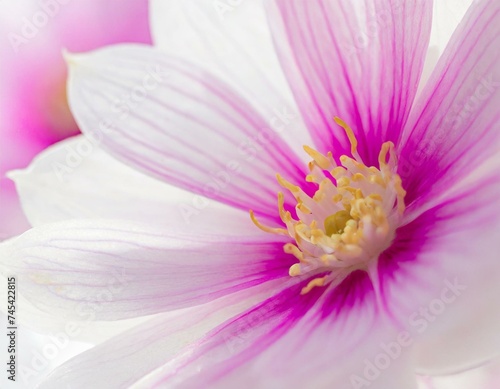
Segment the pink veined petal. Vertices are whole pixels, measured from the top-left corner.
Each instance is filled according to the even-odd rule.
[[[370,282],[362,273],[354,275],[345,287],[323,294],[320,289],[313,289],[309,294],[301,295],[300,290],[308,280],[296,284],[292,284],[269,299],[213,330],[204,338],[189,347],[173,361],[148,376],[135,387],[140,388],[196,388],[202,386],[218,388],[229,388],[234,387],[255,388],[308,387],[314,388],[351,387],[357,378],[364,378],[371,387],[383,389],[400,387],[404,383],[406,388],[415,388],[407,350],[399,350],[395,360],[386,361],[392,366],[386,366],[372,376],[365,375],[365,363],[379,363],[376,356],[383,352],[380,342],[396,338],[398,332],[386,323],[377,310],[373,293],[365,293]]]
[[[500,348],[500,309],[493,302],[498,294],[499,276],[498,257],[500,237],[499,204],[500,183],[498,156],[500,147],[498,105],[500,96],[496,83],[500,78],[498,70],[500,35],[500,4],[496,1],[476,1],[456,31],[409,120],[400,149],[399,170],[408,193],[406,200],[410,205],[406,215],[408,224],[399,230],[396,242],[381,263],[387,266],[384,294],[392,303],[392,312],[397,320],[409,322],[419,339],[416,354],[419,371],[426,374],[449,374],[479,365],[497,355]]]
[[[500,348],[500,309],[496,301],[500,288],[500,264],[498,260],[500,249],[500,220],[498,216],[500,211],[500,166],[497,158],[488,171],[484,171],[445,198],[440,204],[428,210],[413,221],[398,230],[395,243],[380,259],[380,270],[383,294],[388,304],[388,310],[396,321],[408,324],[416,340],[415,354],[418,371],[424,374],[441,375],[454,373],[478,366],[498,355]]]
[[[142,316],[202,304],[228,294],[275,279],[288,276],[288,269],[294,261],[283,253],[283,242],[265,240],[267,236],[253,237],[220,236],[210,231],[196,235],[179,233],[174,229],[166,229],[150,224],[146,225],[132,222],[91,219],[66,221],[35,228],[1,246],[1,270],[16,274],[23,294],[40,310],[75,320],[114,320]]]
[[[40,388],[66,387],[86,389],[99,387],[104,381],[109,388],[131,387],[135,383],[142,380],[146,375],[174,358],[181,350],[204,336],[208,332],[225,321],[247,309],[253,305],[276,288],[275,283],[271,282],[235,293],[204,305],[162,314],[115,337],[104,343],[98,345],[88,352],[82,353],[56,369],[42,384]]]
[[[333,151],[335,155],[349,154],[350,146],[344,131],[332,121],[334,116],[340,117],[352,127],[359,141],[359,153],[367,164],[375,165],[381,144],[386,141],[397,142],[415,96],[423,65],[430,33],[432,8],[432,1],[399,2],[375,1],[325,1],[273,0],[269,10],[269,22],[273,30],[276,48],[280,56],[282,65],[317,148],[324,152]]]
[[[412,364],[411,353],[406,349],[398,353],[398,357],[393,360],[376,341],[375,338],[370,338],[361,346],[348,355],[342,355],[332,351],[337,345],[329,342],[330,349],[324,350],[325,339],[332,336],[327,326],[312,329],[306,325],[300,328],[296,329],[285,337],[274,347],[262,356],[220,378],[212,387],[220,389],[230,389],[235,387],[268,389],[275,388],[312,388],[317,389],[346,388],[359,388],[386,389],[391,388],[417,389],[417,383]],[[181,388],[195,389],[200,387],[206,378],[202,375],[189,380],[187,384],[177,386]],[[313,345],[310,349],[299,341],[304,331],[308,331],[309,339]],[[308,358],[301,357],[304,350],[309,354]],[[395,344],[395,341],[388,341],[384,344]],[[373,336],[377,336],[380,331],[375,330]],[[393,335],[392,339],[397,339],[397,335]]]
[[[457,29],[422,94],[404,130],[404,140],[399,147],[400,159],[398,171],[403,180],[403,185],[408,192],[406,199],[415,209],[437,197],[475,171],[486,160],[498,154],[500,150],[500,116],[498,110],[500,102],[500,53],[500,5],[498,1],[481,0],[474,3]]]
[[[168,185],[160,181],[145,175],[114,159],[82,135],[57,143],[37,156],[28,169],[9,173],[9,177],[15,181],[24,210],[32,226],[37,226],[75,218],[118,219],[168,226],[178,231],[185,231],[193,234],[211,231],[215,234],[246,235],[255,235],[260,232],[251,221],[248,213],[210,201],[204,198],[195,199],[193,194]]]
[[[277,172],[296,182],[303,182],[305,166],[253,108],[224,84],[200,68],[167,55],[151,47],[135,45],[121,45],[70,58],[69,100],[80,127],[88,136],[100,139],[104,148],[129,165],[166,182],[247,211],[251,208],[262,214],[276,214],[276,194],[280,189],[275,176]]]
[[[300,117],[300,113],[295,103],[289,86],[280,65],[273,43],[265,12],[264,0],[253,0],[249,2],[231,3],[219,2],[211,0],[156,0],[151,2],[151,20],[154,45],[163,51],[201,65],[212,73],[232,86],[253,105],[262,116],[271,120],[270,124],[280,130],[281,137],[288,141],[290,147],[302,155],[302,144],[312,144],[308,131]]]

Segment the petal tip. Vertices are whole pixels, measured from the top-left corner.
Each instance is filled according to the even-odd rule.
[[[81,62],[82,57],[85,56],[85,53],[74,53],[69,51],[65,48],[63,48],[62,51],[62,55],[68,67],[72,67]]]
[[[21,169],[18,169],[9,171],[5,174],[6,176],[6,177],[15,182],[21,177],[27,174],[25,170]]]

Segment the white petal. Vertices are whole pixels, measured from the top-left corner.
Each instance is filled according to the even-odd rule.
[[[111,157],[83,136],[77,136],[52,146],[40,154],[26,170],[10,172],[9,177],[15,181],[25,212],[33,226],[74,218],[116,218],[143,221],[168,220],[169,215],[175,212],[176,202],[180,202],[188,193],[168,186],[143,174],[139,173]]]
[[[500,58],[497,54],[496,48],[500,45],[500,4],[494,0],[475,1],[457,29],[420,97],[416,102],[405,126],[400,143],[396,146],[398,155],[398,170],[407,194],[404,201],[415,208],[439,196],[461,181],[488,158],[497,157],[500,149],[500,126],[498,108],[500,104],[499,71]]]
[[[421,376],[419,389],[469,389],[473,388],[490,389],[497,389],[500,382],[498,379],[499,375],[498,365],[498,361],[497,364],[493,363],[481,367],[476,369],[468,370],[462,373],[444,376],[430,377],[432,376]]]
[[[228,319],[246,309],[257,301],[272,288],[274,284],[270,283],[254,288],[248,289],[199,307],[181,310],[160,315],[76,357],[55,370],[40,388],[66,387],[86,389],[97,387],[104,382],[111,388],[129,387],[155,369],[171,360],[182,349]],[[106,370],[101,368],[107,366]]]
[[[299,283],[283,290],[232,320],[226,322],[162,368],[155,371],[138,384],[137,388],[161,387],[184,388],[195,388],[204,386],[218,388],[341,388],[356,387],[353,382],[365,380],[364,385],[378,389],[397,388],[416,388],[416,379],[413,374],[409,348],[391,344],[397,342],[399,333],[383,319],[375,307],[373,295],[357,298],[348,294],[357,295],[358,290],[348,288],[338,293],[333,293],[318,300],[318,294],[299,295],[303,284]],[[393,356],[388,355],[388,346]]]
[[[270,128],[268,121],[254,110],[250,104],[221,81],[200,68],[147,46],[135,45],[119,45],[96,51],[89,54],[70,57],[69,100],[76,119],[83,132],[101,142],[103,148],[125,163],[163,181],[247,211],[253,209],[260,214],[276,215],[276,193],[281,190],[276,179],[277,171],[293,182],[303,182],[305,163],[280,139],[280,134],[286,132],[282,126],[280,130]]]
[[[250,233],[255,230],[249,221],[247,214],[171,186],[138,172],[108,155],[97,144],[82,136],[77,136],[54,145],[36,157],[27,170],[12,172],[8,175],[15,181],[25,213],[33,226],[37,226],[74,218],[99,218],[118,219],[174,226],[179,230],[202,231],[210,228],[222,233]]]
[[[500,222],[499,218],[500,200],[499,159],[488,168],[484,167],[463,181],[462,186],[409,224],[400,228],[396,242],[383,260],[388,269],[384,291],[393,311],[401,322],[408,324],[417,340],[415,344],[416,365],[420,373],[428,375],[452,374],[478,366],[500,354],[500,308],[496,301],[500,291],[500,263],[497,256],[500,251]]]
[[[250,236],[226,236],[208,231],[203,235],[183,234],[173,230],[165,230],[156,226],[121,221],[91,220],[66,221],[34,228],[21,236],[0,245],[0,268],[4,274],[16,274],[19,280],[19,290],[40,310],[74,320],[116,320],[153,314],[175,309],[202,304],[228,294],[281,277],[288,277],[288,269],[293,261],[283,253],[283,242],[264,241],[268,235]]]
[[[16,311],[16,320],[21,327],[39,334],[52,335],[61,333],[61,337],[67,337],[70,342],[74,341],[83,342],[89,344],[98,344],[123,332],[138,325],[146,320],[146,317],[135,318],[110,322],[105,321],[89,320],[74,322],[59,316],[55,316],[52,311],[46,312],[40,310],[20,291],[16,297],[17,306],[23,308]],[[7,282],[5,277],[0,274],[0,285],[3,289],[1,290],[7,290]],[[43,355],[43,350],[31,350],[31,354],[40,351]],[[11,276],[16,273],[8,273],[7,276]]]
[[[264,11],[263,0],[240,1],[185,0],[152,0],[151,5],[151,18],[153,39],[156,46],[173,55],[182,57],[199,64],[211,72],[225,80],[234,87],[253,104],[264,117],[270,119],[276,116],[276,110],[292,112],[297,116],[287,127],[283,136],[296,151],[303,152],[298,148],[305,144],[312,144],[308,132],[299,116],[297,108],[277,57],[268,25],[268,21]]]
[[[412,208],[414,221],[398,229],[398,238],[393,248],[393,287],[386,288],[394,303],[406,310],[403,320],[413,317],[413,327],[421,338],[417,351],[417,361],[423,374],[450,374],[477,366],[500,354],[500,307],[496,300],[500,292],[500,263],[497,256],[500,251],[500,160],[497,155],[500,148],[500,126],[498,109],[500,94],[497,87],[499,57],[496,49],[500,42],[500,2],[493,0],[476,1],[458,28],[444,54],[413,115],[407,123],[410,130],[405,132],[406,144],[401,150],[399,170],[407,193],[405,200],[410,206],[405,218],[411,216]],[[415,219],[416,210],[420,206],[423,213]],[[401,251],[394,247],[399,239]],[[411,159],[411,172],[407,171]]]

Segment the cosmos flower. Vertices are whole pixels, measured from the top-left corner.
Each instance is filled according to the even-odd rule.
[[[51,144],[79,132],[68,106],[66,98],[66,86],[67,70],[61,53],[63,48],[77,52],[91,50],[101,46],[122,42],[138,42],[147,43],[151,41],[148,24],[148,0],[104,1],[89,0],[68,2],[60,0],[42,1],[27,0],[16,2],[1,2],[0,23],[2,39],[0,43],[1,60],[0,99],[0,138],[2,146],[0,157],[0,193],[2,206],[0,212],[0,239],[23,232],[29,227],[22,216],[13,183],[4,176],[6,172],[13,169],[26,167],[35,155]]]
[[[153,26],[157,48],[122,44],[83,55],[70,55],[69,102],[84,135],[58,145],[38,158],[28,171],[14,174],[32,230],[0,246],[3,271],[17,274],[22,292],[42,310],[69,319],[73,329],[82,320],[117,320],[154,315],[149,321],[93,348],[55,370],[42,387],[153,387],[282,388],[286,387],[411,389],[417,386],[416,373],[430,375],[460,371],[488,361],[498,354],[500,314],[495,299],[499,291],[499,157],[499,87],[500,3],[495,0],[477,0],[463,19],[421,93],[416,97],[430,32],[432,1],[372,1],[368,2],[273,0],[264,8],[258,2],[215,8],[210,1],[155,2]],[[168,184],[185,190],[172,199]],[[244,11],[245,20],[231,16]]]

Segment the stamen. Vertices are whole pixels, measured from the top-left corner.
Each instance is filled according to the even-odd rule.
[[[345,130],[347,136],[351,144],[351,152],[352,156],[356,156],[358,154],[357,151],[357,147],[358,143],[353,131],[343,120],[338,117],[334,117],[334,121]]]
[[[280,217],[284,223],[287,223],[292,220],[290,212],[286,211],[284,207],[284,194],[281,192],[279,192],[278,195],[278,208],[280,216]]]
[[[289,274],[291,277],[295,277],[301,275],[302,273],[300,268],[300,264],[295,264],[291,266],[289,270]]]
[[[326,278],[328,278],[325,276],[323,277],[314,279],[308,283],[308,284],[306,287],[302,288],[301,293],[303,295],[308,293],[315,287],[319,287],[324,286]]]
[[[328,169],[331,163],[330,163],[329,159],[322,154],[317,151],[306,145],[304,145],[303,148],[307,154],[309,154],[317,164],[318,166],[324,170]]]
[[[304,256],[302,252],[300,251],[298,247],[291,243],[288,243],[284,245],[284,251],[285,253],[294,255],[300,262],[304,261]]]
[[[250,217],[252,221],[257,227],[265,232],[275,234],[288,235],[288,231],[286,229],[278,228],[273,228],[262,225],[256,218],[254,214],[253,210],[250,210]]]
[[[386,142],[382,145],[378,160],[379,161],[379,165],[382,169],[387,167],[387,154],[394,149],[394,144],[391,142]]]
[[[394,184],[397,195],[398,210],[400,214],[404,213],[405,209],[404,196],[405,198],[407,192],[403,189],[402,185],[402,181],[399,175],[396,175],[394,179]]]
[[[251,210],[249,215],[256,226],[266,232],[288,236],[295,242],[284,244],[285,253],[292,255],[299,261],[290,267],[289,274],[293,277],[306,275],[310,273],[329,273],[325,276],[314,278],[302,289],[301,294],[309,293],[313,288],[337,285],[353,271],[361,270],[369,272],[374,268],[379,255],[391,244],[405,208],[404,199],[406,194],[396,168],[397,160],[394,153],[394,146],[392,142],[386,142],[382,145],[378,159],[379,167],[365,165],[357,151],[357,141],[353,131],[345,122],[336,117],[334,121],[344,129],[351,144],[351,157],[344,155],[339,157],[340,165],[337,164],[330,152],[325,155],[306,145],[304,149],[313,159],[308,165],[310,171],[305,181],[317,184],[318,188],[312,197],[305,193],[300,186],[291,183],[280,175],[276,175],[279,184],[293,195],[296,201],[297,221],[285,207],[285,197],[282,192],[278,192],[278,209],[280,217],[287,228],[273,228],[262,225]],[[334,180],[325,172],[329,172]]]

